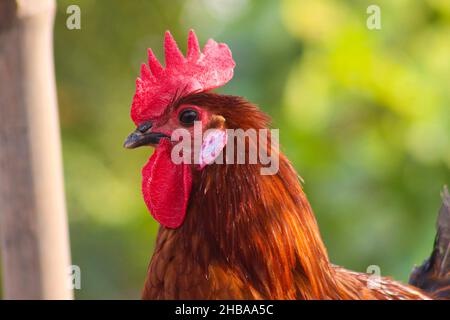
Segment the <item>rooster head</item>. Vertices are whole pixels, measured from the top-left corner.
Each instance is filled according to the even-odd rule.
[[[148,52],[148,66],[142,63],[140,76],[136,81],[136,89],[131,108],[131,117],[137,129],[129,135],[124,144],[125,148],[133,148],[150,145],[157,148],[142,170],[142,190],[145,202],[150,212],[157,221],[166,227],[177,228],[183,223],[192,187],[192,165],[185,163],[177,163],[173,161],[172,153],[174,146],[177,142],[171,138],[175,130],[182,128],[193,134],[194,124],[200,125],[202,130],[214,126],[220,126],[220,118],[213,112],[193,103],[184,103],[182,98],[197,93],[201,93],[225,85],[233,76],[233,71],[235,64],[230,50],[226,44],[218,43],[210,39],[201,51],[195,34],[191,29],[188,39],[188,45],[186,57],[181,53],[170,32],[165,33],[165,68],[160,64],[150,48]],[[216,137],[215,151],[221,150],[226,142],[226,135],[220,135]],[[208,141],[212,140],[207,136]]]

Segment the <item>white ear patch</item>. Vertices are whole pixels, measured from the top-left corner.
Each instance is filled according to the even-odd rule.
[[[225,146],[227,142],[227,135],[224,130],[216,129],[211,129],[207,131],[202,143],[199,158],[199,163],[200,169],[203,169],[206,165],[210,164],[220,155],[222,150]]]

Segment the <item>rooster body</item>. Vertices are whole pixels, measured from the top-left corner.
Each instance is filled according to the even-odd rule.
[[[195,35],[192,31],[189,36],[187,58],[182,55],[170,34],[165,35],[166,69],[162,67],[149,50],[149,69],[143,64],[132,107],[132,118],[138,128],[126,139],[125,146],[131,148],[146,145],[156,146],[156,150],[143,170],[143,195],[150,212],[161,224],[143,292],[143,299],[430,299],[436,288],[427,293],[418,288],[388,279],[349,271],[331,264],[310,205],[301,187],[300,178],[288,160],[271,141],[270,134],[267,143],[261,143],[258,138],[261,130],[269,127],[270,118],[251,103],[240,97],[214,94],[209,91],[228,82],[233,75],[234,62],[227,46],[210,40],[201,53]],[[258,136],[245,139],[246,158],[261,151],[279,160],[279,170],[274,175],[261,175],[261,162],[238,164],[234,160],[223,164],[213,163],[199,166],[185,162],[177,164],[172,161],[174,142],[170,138],[174,131],[181,127],[192,133],[195,120],[205,129],[212,129],[218,132],[228,129],[256,130]],[[222,140],[215,146],[224,154],[237,145]],[[440,271],[440,280],[448,278],[448,267]],[[448,237],[441,236],[446,242],[438,242],[441,247],[448,245]],[[428,273],[437,268],[425,268],[421,275]],[[447,261],[445,257],[431,261]],[[439,258],[446,254],[438,250]]]
[[[303,192],[296,172],[284,155],[280,154],[280,168],[276,175],[260,176],[260,165],[242,164],[212,165],[199,172],[195,172],[191,198],[185,220],[182,226],[176,229],[160,227],[155,249],[149,268],[143,294],[143,299],[428,299],[427,295],[415,288],[384,278],[374,278],[369,275],[353,272],[334,266],[330,263],[311,208]],[[183,99],[182,103],[199,105],[224,116],[230,128],[267,128],[269,119],[256,107],[241,98],[211,94],[194,94]],[[250,140],[248,150],[252,148]]]

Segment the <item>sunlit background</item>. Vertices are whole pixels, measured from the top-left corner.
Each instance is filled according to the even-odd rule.
[[[305,189],[316,215],[333,263],[364,273],[370,264],[379,266],[382,274],[406,281],[413,265],[420,263],[429,255],[434,237],[434,224],[440,204],[440,191],[450,178],[450,0],[406,1],[256,0],[126,1],[59,0],[55,28],[55,62],[63,142],[65,177],[69,215],[73,264],[80,266],[82,274],[81,289],[76,292],[76,298],[139,298],[156,237],[157,225],[148,212],[141,197],[141,168],[151,154],[151,149],[129,151],[122,148],[123,139],[133,128],[129,113],[135,82],[141,62],[146,61],[146,48],[151,47],[162,61],[164,30],[170,30],[184,51],[189,28],[194,28],[202,44],[211,37],[230,46],[237,64],[234,79],[218,92],[244,96],[258,105],[274,118],[273,127],[279,128],[283,149],[305,180]],[[382,30],[367,30],[367,6],[376,3],[381,7]],[[81,30],[68,30],[66,9],[72,3],[81,7]]]

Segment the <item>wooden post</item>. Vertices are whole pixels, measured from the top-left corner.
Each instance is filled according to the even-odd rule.
[[[53,25],[55,9],[55,0],[0,0],[0,248],[1,252],[3,293],[5,299],[71,299],[74,295],[68,286],[70,257],[68,231],[64,193],[60,139],[53,62]]]

